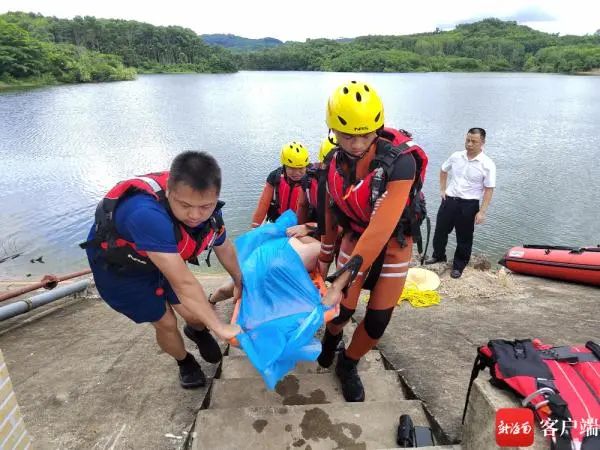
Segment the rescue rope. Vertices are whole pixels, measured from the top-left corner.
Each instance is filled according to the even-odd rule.
[[[401,295],[397,303],[399,306],[403,300],[407,300],[414,307],[428,307],[436,305],[440,303],[441,297],[437,291],[431,290],[420,290],[415,282],[407,282]]]
[[[402,300],[406,300],[410,303],[412,307],[428,307],[438,305],[441,300],[440,294],[434,290],[420,290],[415,282],[407,282],[401,295],[397,302],[397,306],[401,304]],[[366,296],[362,298],[363,303],[368,303],[370,296]]]

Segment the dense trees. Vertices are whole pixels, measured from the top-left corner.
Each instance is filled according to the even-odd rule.
[[[37,80],[41,82],[76,82],[132,79],[136,72],[233,72],[240,69],[253,70],[295,70],[363,72],[464,71],[531,71],[572,73],[600,68],[600,33],[583,36],[561,36],[540,32],[513,22],[488,19],[471,24],[459,25],[453,30],[400,36],[366,36],[344,40],[310,39],[304,43],[292,42],[283,43],[275,39],[252,40],[230,35],[210,35],[206,38],[221,45],[208,45],[192,30],[176,26],[160,27],[134,21],[77,17],[71,20],[26,13],[8,13],[0,16],[0,81],[11,83],[20,80]]]
[[[532,71],[573,73],[599,67],[597,53],[600,46],[599,34],[588,36],[563,36],[544,33],[515,23],[490,18],[476,23],[460,25],[453,30],[402,36],[363,36],[349,41],[309,40],[305,43],[289,43],[273,48],[247,54],[241,58],[241,68],[256,70],[314,70],[337,71],[383,71],[398,72],[421,71]]]
[[[232,72],[237,70],[237,63],[233,55],[222,47],[206,45],[193,30],[175,26],[161,27],[133,21],[98,19],[91,17],[76,17],[70,20],[25,13],[8,13],[0,16],[0,77],[6,82],[27,78],[35,78],[43,82],[54,80],[62,82],[98,81],[134,78],[136,70],[144,72]]]
[[[18,80],[24,80],[35,83],[105,81],[131,79],[135,76],[135,69],[124,67],[119,57],[112,55],[95,52],[69,44],[56,44],[34,38],[31,33],[16,25],[5,21],[0,18],[0,81],[7,83],[13,83]]]

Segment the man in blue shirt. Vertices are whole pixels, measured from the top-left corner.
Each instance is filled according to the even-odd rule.
[[[232,277],[237,297],[241,294],[241,273],[233,244],[226,236],[218,199],[221,186],[221,171],[215,159],[205,152],[183,152],[174,159],[169,172],[150,174],[121,182],[110,191],[100,204],[96,214],[96,222],[90,233],[85,247],[98,292],[108,305],[137,323],[151,323],[155,328],[157,342],[161,349],[175,358],[178,364],[181,385],[185,388],[203,386],[206,380],[198,362],[186,349],[177,325],[176,312],[187,322],[183,332],[198,345],[201,356],[208,362],[215,363],[221,359],[221,351],[208,329],[224,340],[232,338],[241,331],[239,326],[226,324],[221,321],[208,301],[202,286],[185,263],[197,261],[196,257],[203,251],[214,249],[217,258]]]

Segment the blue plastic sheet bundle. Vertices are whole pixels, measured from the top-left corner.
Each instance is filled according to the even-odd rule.
[[[289,243],[285,231],[289,227],[297,224],[297,218],[293,211],[288,210],[274,223],[267,223],[239,237],[235,242],[244,280],[241,304],[237,321],[244,332],[237,336],[240,346],[263,378],[268,388],[273,389],[279,380],[285,376],[300,360],[315,361],[321,350],[321,344],[314,335],[324,322],[324,314],[325,308],[322,304],[320,295],[307,272],[301,259]]]

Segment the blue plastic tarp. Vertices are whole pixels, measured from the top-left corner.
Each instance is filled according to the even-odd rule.
[[[244,332],[237,336],[240,346],[263,378],[268,388],[273,389],[279,380],[285,376],[300,361],[315,361],[321,350],[321,344],[315,337],[317,330],[323,325],[325,308],[322,304],[320,295],[306,270],[300,257],[291,246],[285,232],[287,228],[297,224],[297,218],[293,211],[288,210],[274,223],[267,223],[239,237],[235,243],[243,276],[243,291],[237,322]]]

